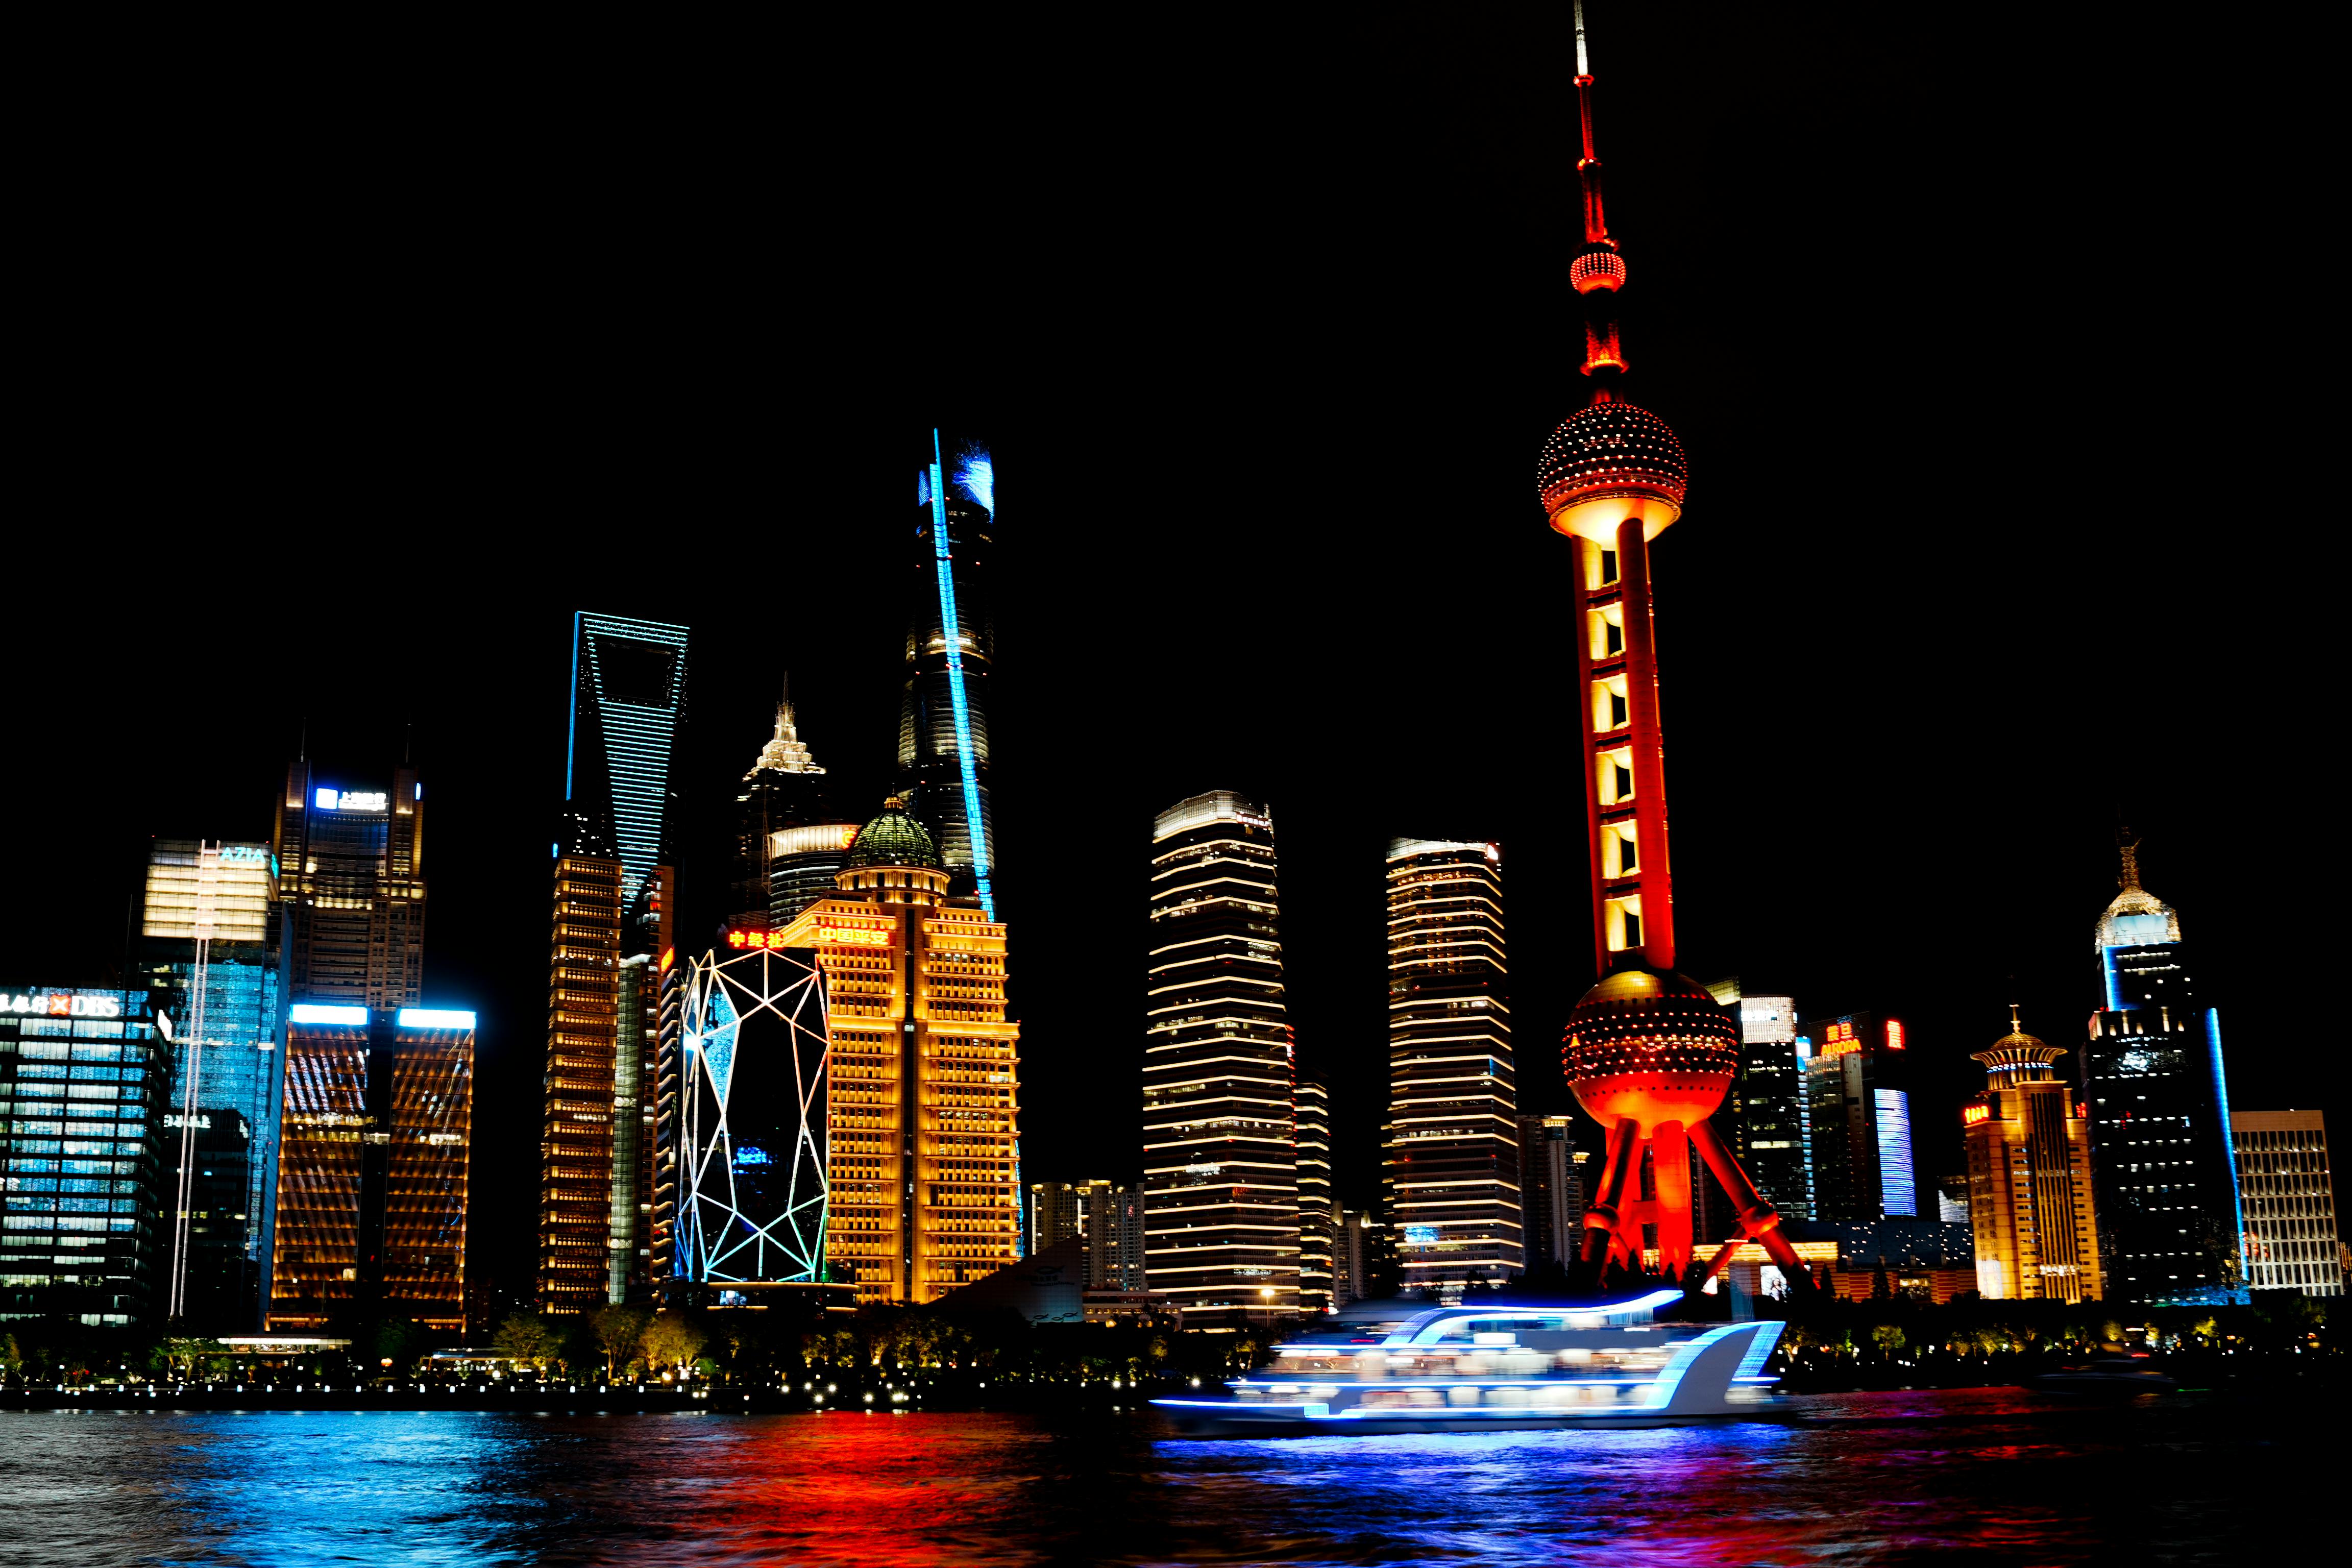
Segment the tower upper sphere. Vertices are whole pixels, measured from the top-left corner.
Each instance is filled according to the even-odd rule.
[[[1629,402],[1597,401],[1568,418],[1543,445],[1538,478],[1541,500],[1553,529],[1613,546],[1619,523],[1637,516],[1643,521],[1644,540],[1653,539],[1679,517],[1687,485],[1686,461],[1681,444],[1669,426],[1659,416]]]

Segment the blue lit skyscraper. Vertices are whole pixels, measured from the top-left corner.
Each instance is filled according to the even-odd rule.
[[[2091,1123],[2095,1194],[2103,1269],[2109,1295],[2152,1304],[2217,1304],[2245,1300],[2242,1258],[2242,1224],[2217,1013],[2198,995],[2177,913],[2140,887],[2135,839],[2121,847],[2121,889],[2099,921],[2095,938],[2104,996],[2079,1066]]]
[[[956,893],[977,892],[985,911],[994,918],[991,878],[996,860],[988,782],[990,750],[987,694],[994,647],[989,574],[994,522],[993,461],[984,443],[969,436],[926,429],[919,473],[914,557],[916,578],[908,630],[898,747],[898,793],[933,837]],[[970,824],[975,816],[981,824],[977,843]],[[954,637],[944,629],[952,616]]]
[[[610,836],[624,868],[622,908],[628,909],[662,859],[673,766],[685,715],[688,627],[583,611],[575,613],[570,724],[565,786],[566,816],[581,819],[592,837]]]
[[[1906,1029],[1901,1020],[1874,1013],[1799,1023],[1797,1045],[1803,1066],[1816,1221],[1863,1226],[1888,1217],[1919,1215],[1909,1101]]]
[[[220,1332],[257,1330],[268,1291],[284,1059],[282,1025],[286,985],[277,862],[268,844],[162,840],[151,847],[140,915],[139,979],[177,1033],[168,1096],[159,1096],[166,1189],[164,1262],[178,1274],[180,1316],[192,1327]],[[187,1156],[186,1202],[180,1202],[182,1156]],[[187,1210],[184,1228],[170,1224],[183,1205]],[[171,1301],[169,1289],[159,1291],[159,1306]]]

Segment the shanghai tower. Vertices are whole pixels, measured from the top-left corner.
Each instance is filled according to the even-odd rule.
[[[911,814],[930,832],[956,894],[975,894],[993,919],[994,839],[988,788],[990,749],[987,695],[994,647],[989,575],[993,542],[993,467],[983,441],[957,432],[926,429],[919,463],[918,508],[911,561],[914,578],[907,635],[897,759],[898,790]]]

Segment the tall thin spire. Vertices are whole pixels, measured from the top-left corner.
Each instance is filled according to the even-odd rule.
[[[1592,108],[1593,78],[1591,69],[1580,0],[1575,0],[1574,11],[1577,86],[1581,138],[1581,156],[1578,165],[1583,202],[1584,238],[1588,245],[1610,242],[1602,206],[1601,163],[1595,149]]]
[[[2118,847],[2120,858],[2119,886],[2126,890],[2139,889],[2141,885],[2137,861],[2137,837],[2126,827],[2118,830]]]

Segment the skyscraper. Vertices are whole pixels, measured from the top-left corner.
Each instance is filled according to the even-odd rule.
[[[1454,1292],[1471,1282],[1500,1283],[1524,1266],[1515,1069],[1510,1036],[1498,844],[1397,838],[1389,845],[1386,868],[1391,1099],[1384,1177],[1389,1217],[1396,1228],[1405,1289]]]
[[[1298,1307],[1300,1247],[1292,1042],[1285,1007],[1274,830],[1266,809],[1233,792],[1216,791],[1181,800],[1155,818],[1150,866],[1150,923],[1143,1109],[1146,1173],[1146,1253],[1150,1289],[1166,1294],[1193,1326],[1233,1326],[1255,1314],[1293,1311]]]
[[[991,747],[988,695],[994,648],[990,576],[994,525],[993,462],[985,445],[974,438],[928,429],[919,468],[913,555],[915,576],[907,637],[897,757],[900,795],[932,837],[954,892],[976,891],[987,917],[995,919],[992,874],[997,860],[988,781]]]
[[[824,981],[814,950],[776,945],[763,931],[730,931],[727,945],[694,960],[686,981],[681,1094],[666,1120],[680,1173],[672,1278],[698,1283],[822,1282],[826,1274],[829,1030]]]
[[[824,809],[824,769],[814,763],[808,746],[800,740],[793,709],[788,695],[779,701],[772,734],[743,777],[737,801],[735,862],[730,885],[730,927],[742,931],[780,929],[808,904],[833,892],[858,825],[833,818]]]
[[[1301,1074],[1297,1079],[1295,1109],[1297,1175],[1299,1210],[1299,1302],[1303,1310],[1320,1312],[1332,1306],[1332,1244],[1337,1226],[1337,1211],[1332,1199],[1329,1096],[1321,1080]]]
[[[2245,1300],[2241,1252],[2242,1222],[2217,1012],[2199,996],[2177,914],[2140,887],[2136,842],[2127,837],[2121,847],[2121,889],[2095,929],[2104,1005],[2094,1016],[2082,1064],[2084,1094],[2090,1105],[2104,1276],[2110,1294],[2150,1304],[2215,1304]]]
[[[1804,1068],[1816,1220],[1860,1226],[1890,1216],[1917,1216],[1920,1211],[1910,1109],[1907,1033],[1901,1020],[1880,1014],[1866,1013],[1799,1023],[1798,1044]]]
[[[168,1274],[158,1302],[167,1315],[205,1332],[245,1331],[258,1328],[269,1267],[280,1104],[283,1097],[282,1003],[286,981],[276,859],[265,844],[163,840],[152,845],[142,894],[134,973],[176,1029],[171,1083],[161,1108],[165,1136]]]
[[[1577,1259],[1583,1209],[1583,1187],[1569,1116],[1523,1114],[1517,1119],[1519,1134],[1519,1162],[1527,1270],[1530,1272],[1571,1267]]]
[[[686,712],[688,627],[582,611],[575,612],[565,795],[568,811],[594,825],[607,824],[623,870],[622,902],[628,908],[665,855],[675,757]]]
[[[1682,447],[1666,421],[1619,395],[1627,363],[1621,342],[1617,299],[1629,276],[1620,245],[1608,232],[1593,130],[1591,75],[1580,5],[1576,20],[1577,84],[1583,156],[1578,164],[1584,242],[1567,268],[1584,321],[1582,372],[1591,388],[1588,404],[1554,430],[1538,458],[1538,498],[1551,528],[1570,541],[1570,594],[1562,612],[1577,663],[1576,709],[1586,795],[1592,924],[1599,981],[1572,1010],[1562,1063],[1578,1102],[1605,1129],[1606,1147],[1586,1219],[1581,1267],[1591,1278],[1644,1259],[1646,1227],[1654,1226],[1659,1263],[1671,1278],[1686,1275],[1694,1239],[1689,1156],[1694,1147],[1729,1198],[1740,1231],[1791,1272],[1801,1267],[1778,1220],[1711,1120],[1733,1085],[1739,1060],[1739,1028],[1700,984],[1672,969],[1676,956],[1649,543],[1681,517],[1689,475]],[[1715,1249],[1709,1274],[1727,1264],[1737,1242]]]
[[[2246,1225],[2245,1242],[2248,1284],[2252,1289],[2294,1289],[2315,1297],[2345,1294],[2345,1270],[2336,1224],[2324,1120],[2320,1110],[2233,1111],[2231,1121]]]
[[[675,871],[671,866],[656,866],[622,922],[622,952],[616,987],[607,1300],[617,1304],[649,1291],[655,1279],[656,1223],[661,1046],[665,1026],[674,1040],[683,1029],[683,978],[674,952]],[[671,1232],[660,1231],[665,1259]]]
[[[827,1258],[835,1279],[854,1279],[860,1302],[925,1302],[1016,1259],[1020,1252],[1018,1026],[1005,1018],[1007,931],[971,899],[954,896],[929,835],[895,798],[860,830],[835,894],[809,907],[768,942],[815,951],[824,975],[830,1018]]]
[[[1805,1058],[1799,1054],[1797,1017],[1791,997],[1741,994],[1737,1003],[1743,1040],[1739,1078],[1741,1160],[1760,1191],[1784,1216],[1803,1221],[1814,1217],[1810,1107],[1806,1091]]]
[[[1087,1183],[1086,1233],[1087,1247],[1087,1288],[1131,1292],[1146,1290],[1144,1215],[1144,1189],[1141,1184],[1118,1185],[1107,1182]]]
[[[322,1330],[347,1309],[406,1317],[437,1331],[462,1332],[476,1018],[470,1011],[297,1002],[289,1012],[288,1067],[268,1330]]]
[[[541,1178],[538,1229],[537,1297],[541,1312],[580,1312],[604,1304],[609,1300],[620,1002],[623,864],[605,843],[577,843],[555,860],[551,925],[548,1037],[541,1140]]]
[[[2104,1296],[2094,1214],[2087,1119],[2051,1065],[2065,1052],[2023,1032],[2013,1010],[2011,1032],[1985,1051],[1972,1054],[1987,1069],[1990,1087],[1961,1108],[1969,1166],[1969,1215],[1979,1293],[1986,1299],[2095,1300]]]
[[[413,766],[397,769],[390,791],[320,785],[305,757],[291,764],[277,813],[271,848],[277,858],[291,999],[384,1009],[415,1004],[421,996],[426,900],[421,783]]]
[[[142,992],[0,984],[0,1151],[6,1158],[7,1212],[0,1240],[0,1319],[62,1316],[99,1324],[122,1324],[161,1315],[170,1239],[166,1222],[176,1195],[164,1190],[166,1152],[177,1155],[177,1129],[166,1133],[158,1102],[170,1084],[173,1051],[163,1031],[170,1026]]]
[[[1109,1187],[1108,1182],[1090,1183],[1045,1182],[1032,1184],[1029,1189],[1029,1211],[1028,1254],[1033,1257],[1066,1241],[1085,1236],[1087,1226],[1087,1205],[1091,1187]]]

